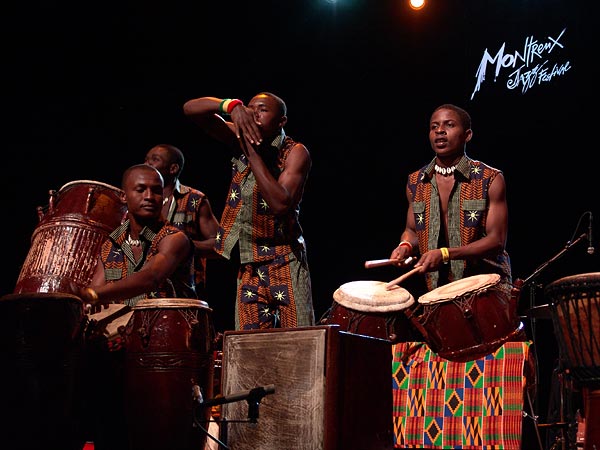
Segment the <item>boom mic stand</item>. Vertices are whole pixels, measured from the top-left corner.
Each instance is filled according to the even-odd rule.
[[[529,404],[532,414],[524,413],[524,417],[530,417],[534,422],[536,435],[540,446],[540,450],[543,450],[539,429],[542,427],[559,427],[561,431],[561,438],[562,450],[566,450],[565,428],[568,424],[565,422],[564,411],[564,396],[565,386],[564,375],[560,369],[558,375],[560,394],[560,421],[555,423],[547,424],[539,424],[538,421],[539,416],[534,413],[533,408],[533,403],[529,391],[527,391],[527,395]],[[521,282],[521,289],[530,284],[538,276],[551,264],[557,260],[582,240],[588,238],[587,234],[583,233],[576,239],[568,242],[558,253],[542,264],[528,277]],[[536,284],[530,288],[530,303],[528,313],[532,313],[535,309],[535,292]],[[532,330],[533,337],[535,334],[535,314],[531,314]],[[538,379],[538,365],[536,361],[536,384]],[[559,354],[559,362],[562,366],[562,356]],[[589,212],[585,212],[580,219],[578,225],[578,229],[582,217]]]
[[[247,420],[228,420],[224,418],[216,422],[220,423],[220,439],[218,439],[208,433],[208,431],[198,424],[208,436],[220,445],[223,449],[228,449],[227,442],[227,427],[228,423],[250,423],[257,424],[259,415],[259,406],[262,398],[275,392],[275,386],[272,384],[269,385],[256,387],[246,391],[242,391],[225,396],[220,396],[205,401],[198,401],[198,407],[210,407],[246,400],[248,407],[248,416]],[[197,398],[201,400],[201,395]]]

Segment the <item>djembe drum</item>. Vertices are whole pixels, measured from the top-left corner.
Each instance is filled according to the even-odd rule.
[[[515,300],[510,293],[500,287],[501,277],[497,274],[483,274],[464,278],[439,287],[419,297],[418,302],[420,309],[415,310],[412,320],[422,332],[430,348],[446,359],[459,362],[477,359],[498,349],[501,345],[510,340],[519,340],[523,331],[523,326],[516,313]]]
[[[207,430],[212,410],[201,405],[200,393],[206,399],[213,397],[213,376],[214,376],[212,311],[205,302],[197,299],[157,298],[140,300],[134,307],[132,315],[126,327],[125,350],[126,355],[125,410],[132,421],[129,425],[131,450],[196,450],[203,449],[206,442],[206,436],[200,426]]]
[[[66,184],[57,191],[51,190],[47,208],[38,207],[40,221],[32,235],[31,246],[17,281],[14,293],[41,292],[73,292],[76,288],[86,287],[91,280],[96,264],[102,242],[113,229],[120,225],[126,213],[126,205],[122,198],[122,191],[115,187],[101,182],[86,180],[78,180]]]
[[[393,343],[414,340],[416,331],[405,314],[405,310],[415,303],[414,298],[405,288],[395,286],[388,290],[384,281],[360,280],[342,284],[333,294],[334,301],[325,320],[325,324],[335,324],[340,325],[342,331],[388,340]]]

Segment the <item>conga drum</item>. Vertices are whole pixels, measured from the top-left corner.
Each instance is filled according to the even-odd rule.
[[[203,449],[206,442],[206,435],[203,429],[208,430],[211,409],[200,405],[202,398],[207,399],[213,396],[213,374],[214,373],[212,311],[205,302],[197,299],[157,298],[140,300],[133,308],[133,314],[126,327],[125,336],[125,410],[131,421],[129,425],[131,450],[196,450]]]
[[[57,293],[29,293],[25,294],[9,294],[0,298],[0,354],[2,358],[0,377],[3,392],[1,404],[3,425],[0,435],[0,448],[9,449],[44,448],[77,449],[76,433],[81,419],[79,412],[81,355],[85,320],[82,301],[76,295]]]
[[[501,277],[497,274],[483,274],[464,278],[439,287],[419,297],[418,302],[419,308],[411,319],[421,331],[431,349],[446,359],[459,362],[477,359],[495,351],[506,342],[519,339],[522,335],[523,325],[519,320],[511,293],[500,286]]]
[[[414,340],[416,331],[405,314],[405,310],[415,303],[414,297],[405,289],[397,285],[388,290],[384,281],[360,280],[346,283],[340,286],[333,294],[334,300],[324,324],[335,324],[340,325],[340,330],[362,335],[388,340],[393,343],[397,342]]]
[[[19,274],[14,293],[38,292],[71,292],[75,289],[87,286],[91,280],[96,264],[102,242],[112,230],[119,226],[125,216],[126,206],[122,198],[122,191],[112,185],[90,180],[77,180],[66,184],[57,191],[51,190],[47,208],[38,207],[38,212],[40,220],[33,233],[29,252]]]
[[[557,280],[549,284],[545,289],[545,295],[550,298],[553,324],[558,343],[566,366],[575,379],[585,384],[594,382],[600,384],[600,272],[568,276]]]

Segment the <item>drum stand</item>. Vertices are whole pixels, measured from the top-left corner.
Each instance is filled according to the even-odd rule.
[[[208,437],[214,441],[222,448],[228,450],[227,439],[228,423],[246,423],[257,424],[259,415],[259,406],[262,398],[275,392],[275,385],[271,385],[256,387],[247,391],[243,391],[225,396],[213,398],[205,401],[201,401],[201,395],[196,393],[195,397],[199,400],[199,407],[209,407],[246,400],[248,404],[248,420],[228,420],[225,418],[213,421],[219,423],[219,438],[212,436],[201,424],[196,423]]]
[[[575,450],[574,440],[569,438],[568,430],[573,418],[569,418],[565,417],[565,411],[571,411],[571,405],[570,397],[566,393],[568,386],[569,380],[567,380],[568,373],[563,366],[564,359],[559,345],[559,365],[557,374],[559,390],[559,422],[540,424],[537,420],[539,416],[534,413],[533,403],[529,391],[527,394],[531,415],[523,411],[524,417],[529,417],[533,419],[537,438],[541,450],[543,450],[540,434],[539,432],[540,428],[559,428],[559,434],[549,450]],[[551,258],[538,267],[529,277],[520,282],[522,288],[528,285],[552,263],[561,257],[572,247],[582,240],[587,238],[587,234],[584,233],[574,240],[568,241],[564,248]],[[528,315],[531,315],[532,333],[535,337],[535,322],[536,318],[534,312],[542,307],[536,306],[535,297],[535,288],[540,287],[534,284],[530,289],[530,301]],[[538,375],[538,364],[536,360],[535,368],[536,372],[535,377],[537,385]]]

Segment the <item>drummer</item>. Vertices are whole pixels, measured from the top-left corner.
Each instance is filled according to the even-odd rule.
[[[80,291],[80,296],[89,307],[89,312],[97,312],[108,303],[123,303],[132,308],[142,298],[196,298],[193,280],[193,243],[185,233],[164,220],[162,214],[164,181],[159,171],[147,164],[140,164],[129,167],[123,174],[122,188],[127,206],[127,219],[109,235],[103,243],[91,284]],[[118,450],[127,448],[127,421],[122,404],[122,395],[124,356],[122,349],[109,348],[101,342],[87,341],[84,359],[84,378],[88,389],[83,396],[82,427],[82,442],[93,441],[95,450]]]
[[[421,268],[420,272],[424,274],[427,291],[470,276],[488,273],[500,274],[502,287],[510,291],[512,286],[511,264],[506,248],[508,221],[505,178],[502,171],[466,156],[466,145],[474,137],[469,112],[453,104],[443,104],[435,109],[430,117],[429,130],[430,145],[435,154],[434,158],[420,169],[409,174],[406,189],[408,204],[405,228],[401,235],[399,244],[392,251],[390,259],[400,259],[400,267],[409,256],[419,257],[414,268]]]

